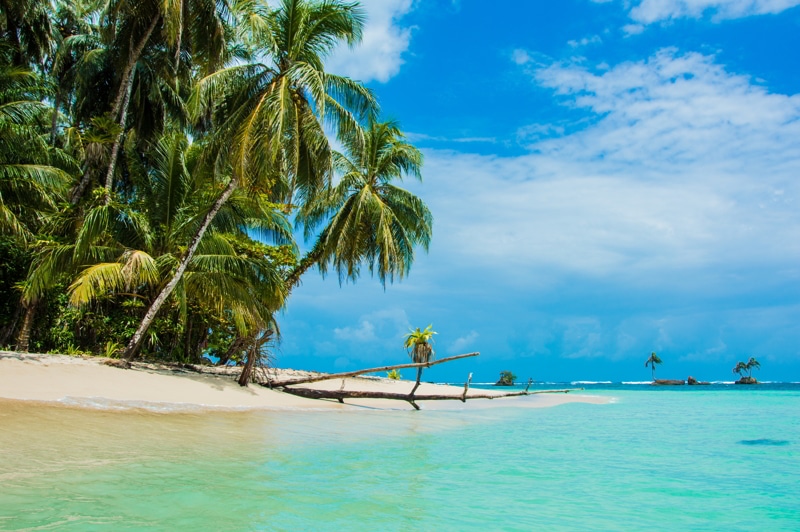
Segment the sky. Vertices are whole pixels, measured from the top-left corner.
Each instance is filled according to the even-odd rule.
[[[800,42],[800,0],[493,0],[362,0],[368,19],[361,48],[337,50],[327,61],[327,70],[365,82],[378,96],[384,118],[398,120],[408,139],[424,152],[423,183],[407,180],[401,184],[424,199],[435,217],[430,252],[419,249],[409,277],[384,287],[366,273],[355,284],[309,272],[279,318],[283,340],[276,353],[279,367],[342,371],[409,361],[402,338],[412,328],[434,325],[436,357],[479,351],[481,356],[426,369],[424,380],[462,381],[473,371],[475,383],[495,381],[502,369],[538,381],[646,381],[651,375],[643,364],[653,350],[663,359],[658,377],[731,381],[734,363],[754,356],[762,363],[759,380],[800,381]]]

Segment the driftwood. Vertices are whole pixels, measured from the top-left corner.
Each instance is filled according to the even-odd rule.
[[[364,374],[408,368],[424,368],[443,363],[470,357],[478,356],[479,352],[474,352],[421,363],[411,363],[378,367],[354,371],[331,374],[323,374],[295,379],[270,381],[259,383],[263,386],[271,388],[279,388],[282,392],[302,397],[314,399],[335,399],[342,404],[346,398],[366,399],[385,399],[406,401],[419,411],[416,401],[437,400],[458,400],[464,402],[469,399],[491,399],[549,393],[567,393],[584,388],[553,390],[528,391],[533,379],[530,379],[524,391],[498,394],[478,394],[468,395],[469,388],[472,378],[472,372],[465,383],[463,393],[456,395],[430,394],[417,396],[416,391],[420,385],[421,372],[418,372],[416,381],[410,393],[399,393],[372,391],[349,391],[344,389],[347,377],[352,377]],[[290,386],[337,379],[343,379],[339,390],[325,390],[306,388],[295,388]]]
[[[421,395],[371,391],[349,391],[341,389],[337,390],[323,390],[304,388],[285,388],[281,391],[290,394],[313,399],[335,399],[341,402],[347,398],[366,399],[384,399],[403,400],[409,402],[415,409],[420,410],[415,401],[438,400],[458,400],[464,402],[470,399],[493,399],[518,396],[525,396],[549,393],[567,393],[580,390],[584,388],[568,389],[512,392],[499,394],[479,394],[467,395],[469,380],[465,385],[465,391],[460,395],[433,394]]]
[[[411,363],[378,367],[348,372],[329,374],[322,374],[296,379],[267,381],[259,384],[271,388],[280,388],[297,384],[303,384],[328,380],[332,380],[356,376],[364,374],[408,368],[426,368],[435,365],[464,358],[479,356],[478,352],[463,354],[423,363]]]

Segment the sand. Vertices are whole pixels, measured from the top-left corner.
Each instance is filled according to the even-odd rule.
[[[377,408],[411,410],[407,402],[379,399],[348,400],[345,405],[332,400],[308,399],[254,385],[240,387],[233,376],[201,374],[148,364],[140,364],[132,369],[122,369],[105,365],[106,359],[95,357],[76,357],[63,355],[27,354],[0,351],[0,399],[64,404],[90,408],[141,408],[159,411],[177,411],[196,409],[243,409],[302,410]],[[423,409],[452,409],[509,406],[545,407],[571,402],[606,403],[606,398],[571,393],[567,394],[551,394],[494,400],[454,401],[428,401],[421,404]],[[413,381],[396,381],[380,378],[348,378],[344,384],[347,390],[379,391],[395,393],[409,393],[413,385]],[[464,388],[422,383],[416,394],[435,394],[460,395]],[[303,385],[323,389],[339,389],[343,384],[341,379]],[[299,373],[284,369],[281,376]],[[473,394],[487,391],[470,389]]]

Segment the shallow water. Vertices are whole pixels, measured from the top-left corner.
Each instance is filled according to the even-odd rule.
[[[569,404],[547,409],[502,408],[449,411],[269,412],[231,412],[164,414],[138,411],[98,411],[19,403],[0,403],[0,529],[75,530],[178,530],[429,530],[433,529],[554,530],[800,530],[800,391],[789,389],[713,390],[592,390],[592,394],[614,398],[612,404]]]

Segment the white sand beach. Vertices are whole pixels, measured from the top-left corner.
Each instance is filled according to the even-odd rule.
[[[143,408],[157,410],[213,409],[261,409],[284,410],[354,409],[361,408],[410,409],[408,402],[382,399],[351,399],[342,404],[334,400],[320,400],[304,398],[253,384],[248,387],[239,387],[234,376],[204,374],[163,366],[138,363],[131,370],[107,366],[105,358],[42,354],[26,354],[0,351],[0,399],[54,403],[93,408]],[[423,409],[451,409],[508,406],[545,407],[572,402],[604,403],[606,398],[571,393],[567,394],[549,394],[496,400],[452,401],[426,401],[420,403]],[[344,384],[346,390],[409,393],[413,385],[413,381],[396,381],[380,378],[348,378]],[[460,396],[464,388],[423,383],[416,393]],[[309,388],[338,389],[342,386],[342,379],[302,385]],[[307,373],[289,370],[276,370],[281,378]],[[485,394],[486,390],[470,389],[468,395]]]

